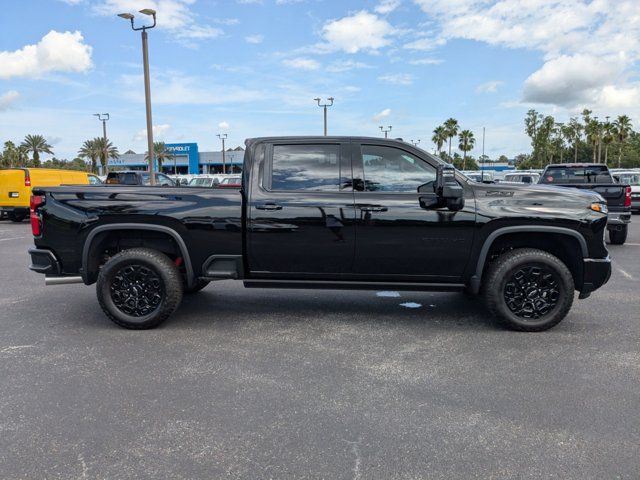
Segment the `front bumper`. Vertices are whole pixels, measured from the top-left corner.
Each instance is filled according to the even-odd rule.
[[[580,298],[586,298],[589,294],[607,283],[611,275],[611,260],[609,256],[601,259],[587,258],[583,258],[583,285],[580,291]]]

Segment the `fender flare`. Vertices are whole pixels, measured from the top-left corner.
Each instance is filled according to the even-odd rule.
[[[512,226],[499,228],[490,233],[484,241],[476,265],[476,269],[474,274],[470,280],[470,286],[473,293],[477,294],[480,290],[482,274],[484,269],[485,262],[490,248],[494,241],[500,236],[511,233],[556,233],[570,236],[576,239],[579,243],[583,259],[588,257],[588,250],[586,241],[582,235],[578,232],[569,228],[552,226],[545,226],[525,225],[523,226]]]
[[[108,231],[129,230],[141,230],[156,231],[168,234],[175,240],[182,255],[187,276],[187,283],[190,287],[194,281],[194,273],[192,264],[186,244],[178,232],[169,227],[158,225],[148,225],[133,223],[113,223],[96,227],[90,231],[84,243],[82,255],[82,276],[85,284],[89,284],[87,268],[89,258],[89,254],[92,242],[97,235]]]

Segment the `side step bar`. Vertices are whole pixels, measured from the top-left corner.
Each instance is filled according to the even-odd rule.
[[[407,291],[436,291],[440,292],[453,291],[461,291],[465,289],[465,284],[449,283],[439,283],[387,282],[338,281],[304,280],[270,280],[253,279],[243,281],[245,288],[271,288],[294,289],[329,289],[342,290],[346,289],[359,290],[380,290],[385,289]]]
[[[81,276],[67,276],[51,277],[45,276],[45,286],[61,285],[68,284],[85,283],[84,282]]]

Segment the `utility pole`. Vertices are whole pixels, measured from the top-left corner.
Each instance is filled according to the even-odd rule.
[[[321,104],[321,98],[318,97],[313,99],[317,102],[318,106],[323,108],[324,112],[324,136],[327,136],[327,108],[332,106],[334,102],[334,98],[332,97],[328,97],[327,101],[331,103],[327,103]]]
[[[106,121],[110,119],[109,113],[105,113],[101,114],[97,113],[93,115],[98,117],[99,121],[101,121],[103,125],[103,129],[104,147],[103,153],[105,160],[105,172],[102,172],[102,176],[108,174],[108,143],[106,127]]]
[[[384,134],[385,139],[388,138],[388,133],[392,130],[392,126],[388,126],[386,130],[383,126],[379,126],[380,129]]]
[[[156,27],[156,11],[152,9],[143,9],[139,12],[145,15],[152,16],[154,23],[150,26],[134,27],[134,15],[127,13],[118,14],[118,16],[131,21],[131,28],[135,31],[141,31],[143,56],[144,83],[145,91],[146,114],[148,153],[148,157],[150,184],[155,186],[155,168],[153,143],[152,120],[150,84],[148,49],[148,36],[146,30]]]
[[[485,152],[485,127],[483,127],[482,144],[482,148],[481,175],[481,182],[484,182],[484,172]]]
[[[221,139],[222,143],[222,152],[223,174],[226,174],[226,170],[225,151],[225,141],[227,137],[226,133],[222,134],[217,134],[217,136]]]

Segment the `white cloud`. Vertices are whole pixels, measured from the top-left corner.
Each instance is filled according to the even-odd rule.
[[[135,13],[142,8],[150,8],[157,11],[157,27],[170,32],[178,38],[188,40],[198,40],[216,38],[224,33],[221,29],[204,24],[199,24],[197,16],[190,7],[196,0],[146,0],[142,2],[138,0],[100,0],[93,8],[96,13],[107,16],[128,12],[136,15],[136,21],[147,22],[148,18],[144,15]]]
[[[383,14],[387,14],[393,11],[401,4],[401,0],[382,0],[374,9],[376,13]]]
[[[330,64],[326,69],[329,72],[335,72],[333,73],[343,72],[356,69],[372,68],[371,66],[363,62],[356,61],[352,60],[346,60],[342,61],[336,61]]]
[[[52,30],[43,37],[37,44],[25,46],[19,50],[11,51],[0,51],[0,79],[7,79],[13,77],[32,77],[39,78],[48,73],[57,72],[85,72],[92,68],[92,47],[84,43],[83,35],[78,31],[72,32],[59,32]]]
[[[408,62],[412,65],[437,65],[443,63],[443,59],[433,58],[424,58],[420,59],[416,59]]]
[[[218,128],[224,130],[228,130],[230,127],[229,123],[225,121],[223,121],[218,124]]]
[[[166,133],[171,129],[171,125],[167,124],[163,124],[159,125],[154,125],[152,128],[153,133],[154,141],[164,141]],[[138,131],[133,138],[133,141],[139,141],[146,140],[147,136],[147,129],[143,129]]]
[[[388,117],[391,113],[391,109],[387,108],[374,115],[373,116],[372,118],[374,122],[378,122],[383,119]]]
[[[9,90],[0,96],[0,111],[7,110],[12,106],[19,97],[19,93],[14,90]]]
[[[504,82],[500,81],[492,80],[494,81],[489,81],[481,84],[476,87],[476,92],[481,93],[493,93],[497,92],[498,88],[504,84]]]
[[[304,70],[317,70],[320,68],[320,64],[316,60],[305,58],[299,57],[301,58],[287,59],[283,60],[283,64],[291,68],[299,69]]]
[[[264,38],[264,36],[259,34],[254,34],[256,35],[251,35],[245,36],[245,41],[250,44],[259,44],[263,42]]]
[[[637,79],[637,66],[640,59],[640,18],[638,14],[638,0],[618,0],[614,3],[604,0],[414,0],[435,23],[435,34],[439,40],[466,39],[509,48],[522,48],[542,52],[545,64],[525,81],[522,100],[526,102],[551,104],[574,109],[579,106],[610,108],[624,99],[634,99],[640,89],[640,83]],[[427,46],[428,42],[424,41],[420,45]]]
[[[332,51],[344,51],[352,54],[361,51],[375,52],[391,43],[389,37],[396,33],[395,29],[385,20],[376,15],[363,10],[346,17],[326,23],[322,29],[322,36],[325,42],[319,46],[321,50]]]
[[[386,83],[398,85],[410,85],[413,83],[414,79],[413,75],[404,73],[398,73],[396,74],[388,74],[378,77],[378,79]]]

